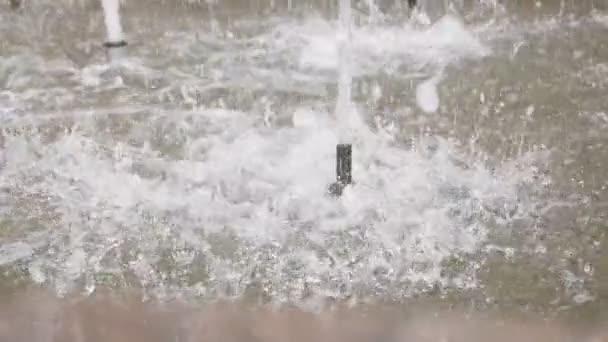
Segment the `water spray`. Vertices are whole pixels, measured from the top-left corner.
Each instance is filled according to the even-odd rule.
[[[107,40],[103,45],[106,49],[110,61],[118,59],[124,56],[126,53],[127,42],[124,36],[120,19],[120,0],[102,0],[102,5],[104,13],[104,19],[107,32]]]
[[[351,33],[352,15],[351,0],[339,0],[339,20],[340,24],[339,35],[339,67],[338,96],[336,108],[336,115],[338,123],[341,127],[340,142],[336,147],[336,181],[330,185],[328,190],[330,194],[336,197],[341,196],[345,188],[353,183],[352,176],[352,143],[348,142],[354,137],[348,132],[348,125],[353,122],[352,94],[351,51],[350,47],[351,41]],[[418,5],[418,0],[408,0],[408,5],[411,10]]]
[[[351,53],[350,49],[351,33],[351,0],[340,0],[339,15],[340,26],[339,35],[339,57],[340,61],[338,87],[338,96],[336,108],[336,114],[337,120],[341,128],[341,141],[336,148],[336,175],[337,181],[329,186],[329,193],[334,196],[338,197],[342,195],[344,188],[352,183],[352,143],[347,142],[353,137],[346,132],[351,121],[352,109],[352,77],[350,67],[350,63]]]

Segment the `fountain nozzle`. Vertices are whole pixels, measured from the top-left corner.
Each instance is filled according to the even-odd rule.
[[[342,195],[344,188],[352,183],[352,144],[338,144],[336,148],[336,173],[337,181],[329,186],[328,192],[333,196],[338,197]]]
[[[128,44],[125,40],[121,40],[121,41],[114,42],[108,41],[103,44],[103,46],[106,50],[106,52],[110,61],[114,61],[123,57],[126,55],[126,48]]]

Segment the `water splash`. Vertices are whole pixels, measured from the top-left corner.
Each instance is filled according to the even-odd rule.
[[[507,215],[524,215],[529,203],[521,203],[517,193],[523,175],[494,176],[482,166],[454,160],[457,156],[450,142],[440,140],[429,156],[423,147],[409,152],[382,140],[368,140],[358,149],[353,165],[358,172],[358,186],[347,191],[340,202],[324,198],[325,187],[332,179],[333,147],[337,143],[336,124],[324,127],[285,128],[274,132],[251,127],[244,112],[197,111],[182,118],[188,122],[185,148],[193,157],[171,161],[146,145],[141,149],[116,141],[110,146],[88,136],[93,132],[80,128],[51,143],[42,143],[39,137],[7,136],[5,162],[1,186],[9,191],[16,200],[7,210],[16,219],[21,201],[29,203],[23,214],[36,222],[31,233],[21,230],[19,242],[4,244],[4,251],[17,250],[6,262],[26,262],[34,279],[64,292],[81,281],[93,287],[100,274],[112,274],[122,281],[130,274],[136,275],[137,284],[159,294],[171,287],[204,289],[206,294],[240,296],[254,283],[262,280],[273,299],[301,298],[306,287],[316,293],[341,297],[370,291],[369,282],[379,282],[373,290],[396,299],[441,280],[448,287],[452,280],[442,278],[442,259],[455,253],[475,253],[487,232],[483,216],[504,206],[518,208]],[[464,286],[476,286],[472,269],[461,276],[468,280]],[[219,136],[210,133],[218,129],[224,132]],[[157,124],[165,125],[168,116]]]
[[[471,30],[449,16],[430,27],[400,26],[351,26],[350,62],[340,63],[340,27],[321,19],[283,20],[253,34],[228,35],[223,32],[166,32],[136,51],[137,57],[116,65],[75,66],[65,59],[50,59],[29,50],[17,57],[0,57],[1,81],[12,86],[3,88],[0,188],[12,201],[2,200],[3,226],[20,227],[3,238],[0,251],[0,264],[21,268],[34,281],[63,292],[76,288],[91,291],[99,284],[142,287],[155,296],[195,294],[205,298],[240,297],[256,291],[279,302],[301,302],[310,297],[378,296],[397,300],[438,287],[471,288],[479,287],[476,271],[484,261],[479,255],[490,231],[533,219],[539,199],[530,194],[543,189],[542,173],[530,166],[545,154],[531,153],[489,168],[483,156],[470,156],[457,140],[419,134],[404,144],[399,122],[375,127],[359,137],[354,162],[359,185],[348,190],[339,202],[324,197],[325,186],[333,180],[334,147],[341,139],[342,119],[332,120],[334,104],[338,113],[353,113],[351,79],[384,74],[414,82],[432,77],[445,66],[456,66],[464,59],[476,60],[492,52]],[[457,274],[446,272],[445,261],[461,255],[467,261]],[[338,103],[324,87],[334,84],[340,72]],[[273,91],[290,95],[274,97]],[[339,110],[340,102],[351,110]]]

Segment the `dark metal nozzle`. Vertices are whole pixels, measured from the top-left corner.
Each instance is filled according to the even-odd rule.
[[[338,144],[336,148],[336,173],[337,181],[329,186],[329,193],[334,196],[338,197],[342,195],[344,188],[352,183],[352,144]]]

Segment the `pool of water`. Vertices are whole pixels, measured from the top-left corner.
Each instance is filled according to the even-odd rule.
[[[370,9],[364,2],[354,4],[350,54],[353,104],[349,115],[362,122],[352,138],[354,184],[338,199],[326,195],[327,187],[335,178],[335,149],[343,123],[335,115],[340,64],[337,5],[331,2],[225,1],[206,4],[128,3],[122,17],[129,43],[127,58],[109,64],[103,49],[104,23],[99,7],[88,3],[27,2],[21,10],[10,12],[5,4],[0,13],[0,290],[6,294],[35,284],[61,295],[94,292],[101,287],[142,290],[146,298],[237,299],[317,308],[327,302],[374,303],[381,302],[460,306],[515,315],[529,313],[601,322],[608,307],[608,192],[606,132],[608,125],[608,42],[608,13],[605,2],[464,2],[424,18],[387,4]]]

